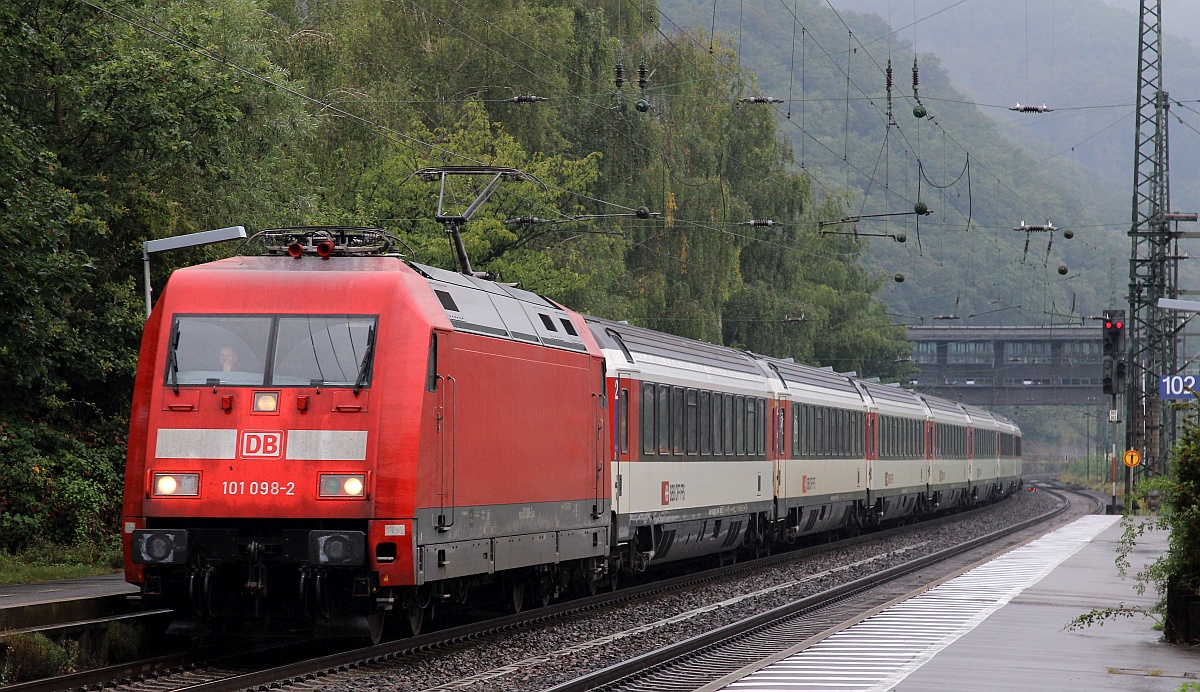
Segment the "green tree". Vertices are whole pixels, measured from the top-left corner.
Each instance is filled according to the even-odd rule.
[[[288,140],[304,132],[305,112],[282,99],[276,89],[222,67],[210,55],[223,56],[272,75],[260,34],[264,21],[252,3],[234,0],[203,5],[146,2],[122,5],[120,15],[156,30],[157,36],[94,8],[65,0],[58,2],[13,2],[0,7],[0,160],[8,174],[0,184],[0,289],[12,318],[0,321],[0,366],[13,375],[0,397],[4,469],[8,484],[0,547],[13,547],[35,536],[68,541],[114,523],[125,429],[142,321],[140,243],[147,239],[206,229],[235,210],[256,209],[272,218],[293,199],[282,171],[295,166]],[[93,511],[97,496],[104,510]]]

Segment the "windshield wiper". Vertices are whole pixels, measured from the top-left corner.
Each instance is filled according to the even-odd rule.
[[[376,330],[376,325],[371,325],[368,332],[366,351],[360,365],[353,391],[356,396],[362,387],[363,382],[372,365]]]
[[[171,339],[171,344],[167,362],[168,376],[175,394],[179,394],[177,356],[177,348],[181,332],[176,330]]]
[[[177,326],[175,332],[170,339],[170,349],[167,353],[167,374],[170,379],[170,389],[174,389],[177,396],[179,392],[179,357],[178,353],[179,345],[179,330]]]

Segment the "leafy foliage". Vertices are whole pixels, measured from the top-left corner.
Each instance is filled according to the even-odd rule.
[[[70,652],[56,644],[42,633],[16,633],[5,638],[3,664],[0,668],[0,682],[7,684],[38,679],[68,671],[74,663]]]
[[[1071,628],[1100,624],[1112,617],[1142,614],[1162,621],[1166,614],[1166,600],[1169,585],[1182,593],[1200,596],[1200,416],[1200,400],[1195,399],[1179,406],[1184,412],[1182,434],[1170,453],[1168,475],[1143,481],[1127,501],[1127,506],[1145,502],[1153,492],[1158,496],[1161,509],[1157,517],[1135,519],[1128,513],[1122,520],[1123,533],[1118,546],[1116,565],[1120,577],[1125,578],[1131,567],[1130,557],[1136,549],[1138,540],[1151,531],[1169,531],[1167,551],[1134,574],[1136,592],[1140,595],[1150,588],[1161,598],[1154,608],[1147,610],[1122,606],[1091,611],[1071,621]]]
[[[390,3],[385,0],[294,2],[133,0],[105,11],[66,0],[19,0],[0,7],[0,163],[10,175],[0,182],[0,287],[11,318],[0,323],[0,366],[10,373],[10,386],[0,393],[0,549],[28,546],[36,534],[56,542],[85,541],[115,528],[123,440],[142,318],[140,243],[150,239],[238,224],[251,229],[321,223],[382,225],[401,234],[417,261],[452,267],[451,249],[435,214],[438,186],[412,177],[421,167],[470,163],[518,167],[538,180],[503,186],[465,229],[464,240],[474,265],[583,311],[773,355],[898,378],[907,346],[877,297],[881,283],[860,265],[860,247],[842,237],[817,235],[815,221],[843,207],[850,193],[827,188],[816,194],[810,176],[793,168],[790,146],[769,111],[737,104],[752,82],[718,40],[715,58],[698,44],[660,35],[650,18],[619,0]],[[153,285],[162,287],[172,268],[222,253],[212,248],[153,258]],[[455,178],[446,201],[460,209],[473,200],[479,185]],[[649,63],[652,85],[643,93],[633,87],[635,64]],[[520,225],[507,220],[533,216],[561,220],[557,225]],[[630,82],[618,93],[611,78],[620,60]],[[539,94],[545,101],[523,105],[505,100],[520,94]],[[659,215],[641,220],[630,213],[643,205]],[[746,227],[751,218],[776,220],[775,227]]]

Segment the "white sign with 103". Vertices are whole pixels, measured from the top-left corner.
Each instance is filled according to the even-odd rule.
[[[1159,399],[1173,399],[1182,400],[1191,399],[1194,395],[1191,390],[1196,390],[1198,383],[1198,378],[1194,375],[1174,375],[1159,377]]]

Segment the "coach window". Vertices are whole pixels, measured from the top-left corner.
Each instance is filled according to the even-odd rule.
[[[804,412],[804,405],[800,404],[792,404],[793,412],[792,427],[793,431],[792,442],[792,450],[794,458],[798,458],[804,455],[802,438],[804,434],[803,420]]]
[[[658,454],[666,455],[670,453],[670,385],[657,385],[657,415],[658,421],[657,425],[658,433],[657,439],[658,447]]]
[[[838,413],[839,429],[839,445],[838,456],[841,458],[848,458],[850,451],[851,439],[851,431],[849,423],[849,411],[839,409]]]
[[[745,402],[746,407],[745,418],[746,454],[751,455],[755,455],[757,448],[757,433],[758,427],[756,417],[756,402],[754,398],[746,397]]]
[[[757,403],[758,438],[757,453],[764,456],[766,453],[767,418],[766,413],[766,399],[760,398]]]
[[[832,449],[831,439],[832,425],[832,409],[823,406],[819,408],[819,429],[820,433],[819,438],[819,455],[823,457],[829,457]]]
[[[830,441],[829,456],[835,458],[840,456],[840,451],[842,434],[841,417],[841,410],[834,408],[829,408],[830,430]]]
[[[824,414],[826,429],[825,446],[826,444],[825,455],[832,458],[837,456],[837,450],[838,438],[837,409],[830,407],[825,407]]]
[[[712,425],[711,392],[702,390],[699,394],[699,424],[700,454],[706,456],[711,455],[712,449]]]
[[[644,382],[641,386],[641,432],[643,444],[642,454],[654,454],[656,450],[655,427],[655,385]]]
[[[862,412],[856,410],[853,415],[853,453],[855,457],[859,457],[863,456],[863,437],[864,433],[863,424],[864,417]]]
[[[790,451],[793,459],[799,456],[798,441],[799,443],[799,431],[800,405],[794,402],[791,406],[792,411],[791,428],[792,435],[791,440],[791,447]]]
[[[623,455],[629,452],[629,432],[628,428],[630,399],[629,401],[629,390],[622,388],[619,395],[619,400],[621,415],[618,422],[619,428],[620,451]]]
[[[835,408],[827,408],[827,414],[829,421],[829,442],[828,455],[832,458],[839,456],[839,449],[841,432],[839,422],[839,410]]]
[[[681,387],[672,387],[671,430],[671,447],[674,454],[682,454],[684,445],[683,437],[684,435],[684,389]]]
[[[829,456],[832,458],[839,456],[839,448],[841,435],[840,422],[840,411],[835,408],[828,408],[829,424]]]
[[[730,394],[724,394],[724,449],[726,457],[735,455],[735,428],[734,395]]]
[[[733,398],[733,454],[740,456],[745,455],[746,451],[746,398],[742,396],[737,396]]]
[[[818,434],[817,425],[817,407],[807,403],[804,407],[805,427],[806,432],[803,444],[804,454],[809,457],[817,456],[817,438]]]
[[[714,456],[722,456],[724,453],[724,427],[723,402],[724,398],[722,394],[718,392],[714,392],[712,396],[712,404],[713,452]]]
[[[845,411],[846,439],[845,455],[847,459],[856,455],[856,439],[859,434],[856,424],[856,411]]]
[[[689,388],[686,392],[686,410],[685,414],[686,442],[686,452],[692,455],[697,454],[699,450],[699,428],[698,393],[696,389]]]

